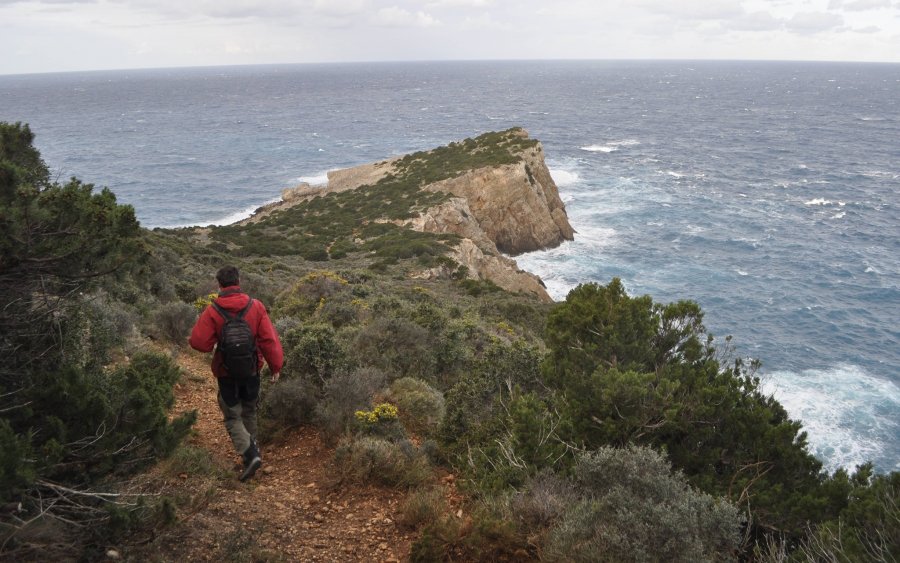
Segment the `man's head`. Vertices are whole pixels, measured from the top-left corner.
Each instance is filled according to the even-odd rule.
[[[216,274],[216,278],[220,288],[239,285],[239,273],[237,268],[233,266],[224,266]]]

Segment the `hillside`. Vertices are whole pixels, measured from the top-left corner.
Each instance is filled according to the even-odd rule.
[[[538,281],[504,255],[556,245],[574,235],[537,143],[518,128],[332,174],[328,187],[300,186],[247,221],[226,227],[141,230],[130,207],[118,205],[113,194],[76,180],[56,183],[35,149],[28,126],[0,124],[0,226],[6,235],[0,248],[0,352],[11,361],[0,367],[0,486],[0,557],[19,561],[88,559],[277,561],[294,560],[371,560],[714,561],[748,559],[866,560],[873,553],[895,554],[899,474],[873,475],[870,465],[828,476],[808,450],[801,426],[759,388],[755,363],[735,355],[732,342],[706,333],[701,308],[691,300],[657,304],[650,296],[628,296],[620,280],[580,285],[561,303],[550,302]],[[239,267],[243,289],[266,304],[284,345],[286,363],[279,383],[262,385],[259,436],[266,467],[254,479],[240,484],[216,406],[206,356],[185,350],[185,337],[216,289],[212,274],[225,263]]]

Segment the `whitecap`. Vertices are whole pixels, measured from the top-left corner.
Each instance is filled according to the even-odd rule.
[[[665,173],[670,176],[678,179],[682,178],[686,175],[685,174],[674,171],[669,170],[665,172]]]
[[[617,233],[613,228],[582,225],[576,225],[577,238],[580,243],[587,244],[594,248],[603,247],[611,245],[615,240]]]
[[[827,205],[831,205],[835,202],[821,198],[816,198],[811,200],[804,202],[804,205],[811,206],[816,205],[823,206]]]
[[[551,168],[550,169],[551,176],[558,187],[566,187],[578,183],[581,179],[578,173],[573,171],[563,169]]]
[[[900,408],[900,388],[892,382],[869,374],[859,366],[843,364],[824,369],[809,369],[799,373],[788,371],[775,371],[763,379],[762,391],[775,396],[792,418],[801,420],[812,452],[832,471],[842,467],[852,470],[856,465],[872,460],[877,462],[887,446],[891,446],[900,429],[897,419],[883,413],[896,413]],[[887,463],[894,467],[881,465],[882,469],[893,470],[900,469],[900,463],[891,458]]]
[[[846,216],[846,212],[839,212],[831,217],[832,220],[840,219]]]
[[[640,141],[632,139],[626,139],[628,140],[615,141],[604,144],[594,144],[580,147],[580,149],[589,152],[611,153],[620,150],[620,148],[625,147],[640,145]]]
[[[613,146],[609,145],[590,145],[586,146],[580,147],[580,150],[591,152],[611,153],[619,150],[618,147]]]
[[[325,171],[315,175],[297,177],[295,180],[296,183],[307,183],[313,186],[320,186],[328,184],[328,171]]]
[[[749,274],[749,273],[740,269],[736,269],[735,272],[740,276],[748,276]]]

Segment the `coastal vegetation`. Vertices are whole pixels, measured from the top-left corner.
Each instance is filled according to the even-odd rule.
[[[0,291],[0,349],[7,360],[0,368],[0,501],[15,507],[0,514],[0,554],[27,559],[41,549],[89,558],[128,532],[175,527],[184,499],[133,493],[128,479],[163,458],[196,472],[218,470],[191,447],[179,444],[193,423],[190,415],[170,420],[166,415],[179,374],[168,355],[152,351],[181,346],[197,312],[215,288],[211,272],[227,261],[241,269],[244,289],[267,304],[285,347],[286,361],[281,381],[262,390],[260,440],[275,444],[288,428],[311,424],[336,448],[333,462],[338,483],[373,482],[409,493],[397,521],[419,533],[411,554],[413,561],[506,559],[559,561],[896,560],[900,555],[900,473],[876,474],[869,465],[828,475],[809,451],[801,425],[759,387],[756,362],[742,359],[729,338],[716,338],[705,330],[701,307],[689,300],[659,304],[649,296],[628,296],[620,280],[579,285],[561,303],[549,304],[469,278],[448,255],[457,237],[415,232],[397,223],[443,201],[446,195],[420,189],[475,167],[507,164],[536,143],[511,131],[492,133],[400,159],[394,173],[369,187],[313,198],[248,224],[204,229],[144,230],[110,192],[73,180],[63,184],[51,181],[26,125],[0,124]],[[445,473],[465,497],[465,509],[450,509]],[[438,264],[447,274],[424,280],[415,275]]]

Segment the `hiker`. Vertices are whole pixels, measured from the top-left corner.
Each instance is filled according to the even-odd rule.
[[[260,374],[264,359],[269,365],[272,383],[278,381],[283,363],[283,350],[277,333],[262,302],[251,298],[241,291],[238,268],[226,265],[217,272],[216,277],[220,289],[219,296],[201,314],[192,330],[189,345],[200,352],[211,352],[215,346],[211,367],[218,383],[218,404],[224,415],[224,423],[237,452],[243,456],[243,470],[240,481],[248,480],[263,464],[256,440],[257,426],[257,406],[259,398]]]

